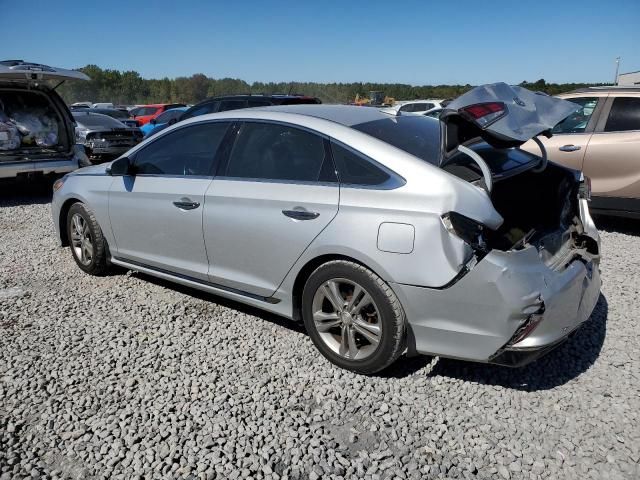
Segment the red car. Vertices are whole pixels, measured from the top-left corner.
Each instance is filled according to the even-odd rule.
[[[187,105],[183,104],[175,103],[177,104],[156,104],[146,105],[134,108],[130,112],[131,117],[138,122],[138,126],[142,126],[158,116],[165,111],[174,108],[180,107],[184,107]]]

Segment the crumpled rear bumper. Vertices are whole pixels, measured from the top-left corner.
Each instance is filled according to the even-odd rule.
[[[563,269],[552,270],[541,260],[535,247],[530,246],[521,250],[507,252],[496,250],[490,252],[464,276],[448,288],[436,289],[400,284],[391,284],[403,305],[409,325],[409,350],[418,353],[485,362],[520,365],[535,359],[561,343],[585,321],[589,318],[599,298],[601,284],[599,266],[599,255],[578,251],[572,262]],[[600,243],[597,232],[593,226],[584,232]],[[587,213],[586,223],[591,223]]]

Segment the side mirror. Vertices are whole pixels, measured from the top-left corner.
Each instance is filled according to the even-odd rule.
[[[122,157],[113,161],[109,167],[107,167],[106,172],[108,175],[115,176],[121,176],[130,175],[132,172],[132,165],[128,157]]]
[[[153,124],[154,126],[157,122],[156,118],[152,118],[154,119],[151,119],[149,123]]]

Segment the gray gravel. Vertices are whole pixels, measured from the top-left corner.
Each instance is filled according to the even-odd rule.
[[[0,478],[94,478],[415,479],[430,478],[535,479],[640,479],[640,347],[638,292],[640,284],[640,224],[608,221],[604,225],[603,294],[589,323],[568,343],[534,364],[517,370],[432,358],[401,359],[391,369],[376,377],[357,376],[334,367],[321,357],[299,325],[233,303],[136,274],[119,271],[105,278],[92,278],[79,272],[68,251],[55,245],[46,195],[0,193]]]

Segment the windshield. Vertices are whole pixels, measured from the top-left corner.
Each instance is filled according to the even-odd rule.
[[[90,128],[120,128],[124,127],[124,124],[117,120],[111,117],[105,115],[99,114],[86,114],[74,114],[74,118],[78,124]]]
[[[434,165],[438,165],[440,148],[440,123],[434,119],[423,116],[391,116],[387,118],[353,125],[353,128],[392,145]]]

